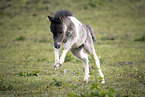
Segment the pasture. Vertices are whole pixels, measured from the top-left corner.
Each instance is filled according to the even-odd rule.
[[[0,0],[0,97],[27,96],[58,97],[66,97],[70,94],[79,96],[83,93],[87,97],[91,91],[92,84],[97,83],[95,80],[98,73],[94,74],[95,70],[94,67],[94,63],[89,58],[90,72],[89,84],[83,84],[84,73],[84,69],[82,62],[73,57],[70,52],[67,53],[66,60],[60,69],[55,71],[54,68],[54,56],[52,35],[49,27],[50,23],[47,19],[47,15],[53,15],[57,10],[62,9],[66,9],[72,12],[76,18],[82,22],[82,23],[90,25],[93,29],[97,41],[94,43],[97,55],[98,55],[101,62],[101,68],[104,75],[106,83],[103,86],[99,84],[102,90],[107,91],[111,88],[114,90],[114,96],[120,97],[143,97],[145,94],[145,10],[145,0],[18,0]]]

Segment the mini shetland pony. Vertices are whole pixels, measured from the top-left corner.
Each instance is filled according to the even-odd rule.
[[[66,53],[70,50],[74,56],[75,56],[83,62],[85,70],[85,74],[84,81],[87,82],[88,82],[89,72],[88,57],[87,53],[86,55],[83,50],[84,50],[95,60],[95,64],[97,67],[99,73],[99,77],[100,75],[102,79],[101,83],[105,83],[104,78],[104,76],[100,68],[100,62],[95,52],[95,51],[94,47],[93,42],[95,39],[94,35],[93,34],[91,27],[90,27],[87,25],[82,24],[79,20],[74,17],[72,13],[66,10],[58,10],[54,15],[54,17],[48,16],[47,15],[47,19],[51,22],[50,27],[51,31],[53,34],[54,46],[55,60],[54,64],[55,70],[60,68],[65,59]],[[59,59],[59,50],[63,43],[64,43],[63,50],[61,57]]]

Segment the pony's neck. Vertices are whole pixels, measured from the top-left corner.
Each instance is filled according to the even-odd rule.
[[[70,30],[72,23],[72,22],[68,17],[64,18],[63,23],[63,25],[66,27],[66,31]]]

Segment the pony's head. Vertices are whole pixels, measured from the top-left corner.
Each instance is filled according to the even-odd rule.
[[[69,21],[67,18],[68,16],[72,16],[74,15],[70,12],[66,10],[58,10],[54,15],[54,17],[48,16],[47,15],[47,19],[51,22],[50,27],[52,34],[53,32],[54,47],[57,49],[59,49],[63,42],[65,36],[65,32],[66,32]]]
[[[63,23],[63,21],[62,17],[58,17],[56,18],[49,16],[47,16],[47,19],[51,22],[50,27],[50,29],[53,35],[54,45],[55,48],[58,49],[61,47],[65,34],[66,27],[65,26]]]

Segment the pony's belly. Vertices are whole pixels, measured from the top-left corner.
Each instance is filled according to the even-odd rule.
[[[85,43],[85,39],[84,41],[78,41],[72,45],[72,48],[77,48],[81,46],[81,45]]]
[[[77,48],[81,45],[76,43],[72,45],[72,48]]]

